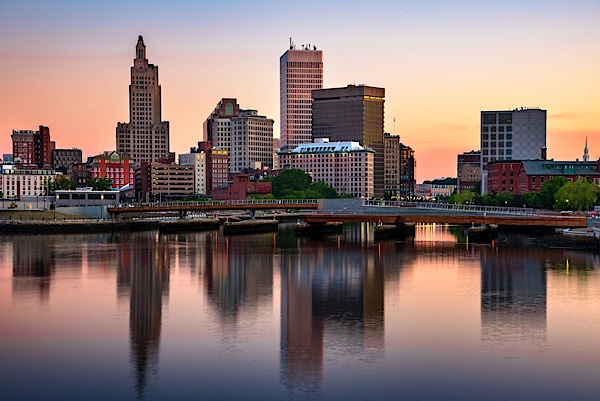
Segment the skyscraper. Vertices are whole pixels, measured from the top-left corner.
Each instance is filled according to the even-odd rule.
[[[138,162],[145,161],[159,162],[174,157],[169,150],[169,123],[161,120],[161,90],[158,77],[158,67],[148,63],[146,56],[146,47],[143,41],[143,37],[140,35],[137,42],[134,63],[131,69],[131,81],[129,87],[129,105],[130,123],[117,123],[116,134],[116,147],[119,154],[126,153]]]
[[[375,151],[374,164],[374,193],[376,197],[383,197],[385,189],[384,142],[384,105],[385,89],[361,85],[350,85],[346,87],[321,89],[312,91],[313,102],[312,107],[312,138],[329,138],[330,142],[343,141],[356,141],[365,147]]]
[[[490,162],[498,160],[533,160],[545,158],[546,146],[546,127],[547,111],[536,108],[522,108],[509,111],[481,111],[481,155],[482,193],[487,193],[487,173],[485,166]]]
[[[303,45],[299,51],[290,39],[290,47],[280,58],[280,127],[281,151],[291,151],[300,144],[312,142],[311,133],[311,107],[312,103],[311,90],[323,88],[323,70],[322,51],[311,45]]]
[[[41,168],[45,166],[51,166],[52,143],[50,139],[50,132],[48,127],[40,125],[38,131],[26,130],[13,131],[11,136],[13,144],[13,160],[17,161],[25,165],[36,165]]]

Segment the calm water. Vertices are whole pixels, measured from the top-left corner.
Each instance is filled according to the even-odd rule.
[[[346,226],[343,236],[295,239],[290,226],[278,233],[226,238],[216,232],[161,235],[154,233],[96,235],[0,237],[0,400],[108,400],[131,399],[314,400],[325,399],[358,400],[599,400],[600,392],[600,258],[595,254],[525,247],[518,237],[501,238],[492,246],[467,244],[442,227],[418,226],[415,242],[375,241],[369,225]]]

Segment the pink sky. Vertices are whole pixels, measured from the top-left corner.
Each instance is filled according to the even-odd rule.
[[[600,157],[600,1],[546,1],[468,2],[451,5],[441,1],[405,2],[306,1],[302,7],[272,2],[230,2],[225,5],[200,2],[126,2],[108,1],[96,4],[76,4],[66,1],[47,2],[25,1],[0,3],[0,153],[12,153],[10,136],[13,129],[36,129],[40,124],[49,126],[58,148],[81,148],[85,157],[115,149],[115,129],[117,122],[128,122],[128,83],[138,34],[144,36],[149,62],[158,65],[162,94],[163,120],[171,121],[171,151],[184,154],[202,138],[202,124],[221,97],[236,97],[241,108],[252,108],[275,120],[275,136],[279,136],[279,58],[287,48],[290,36],[297,44],[312,43],[324,52],[324,87],[346,86],[349,82],[386,88],[385,121],[386,131],[396,134],[417,152],[417,181],[456,175],[456,154],[478,148],[480,110],[502,110],[520,107],[538,107],[548,110],[547,156],[559,160],[581,159],[586,135],[589,139],[590,158]]]

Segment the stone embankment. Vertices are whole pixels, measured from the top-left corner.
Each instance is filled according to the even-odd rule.
[[[4,220],[0,221],[0,235],[30,234],[34,235],[43,234],[69,234],[92,233],[105,233],[135,231],[146,231],[157,230],[160,232],[173,232],[197,230],[210,230],[219,228],[219,221],[216,219],[202,219],[200,220],[180,220],[166,221],[150,220],[100,221],[55,220],[50,221],[30,220]]]

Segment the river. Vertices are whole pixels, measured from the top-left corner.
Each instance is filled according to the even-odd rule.
[[[346,225],[343,234],[318,238],[295,238],[293,225],[281,226],[279,233],[224,237],[218,231],[161,235],[153,231],[108,235],[0,236],[0,400],[189,400],[338,400],[598,400],[600,388],[600,257],[595,253],[530,247],[523,236],[501,234],[493,244],[467,244],[460,229],[434,225],[418,225],[414,239],[375,241],[371,224]]]

